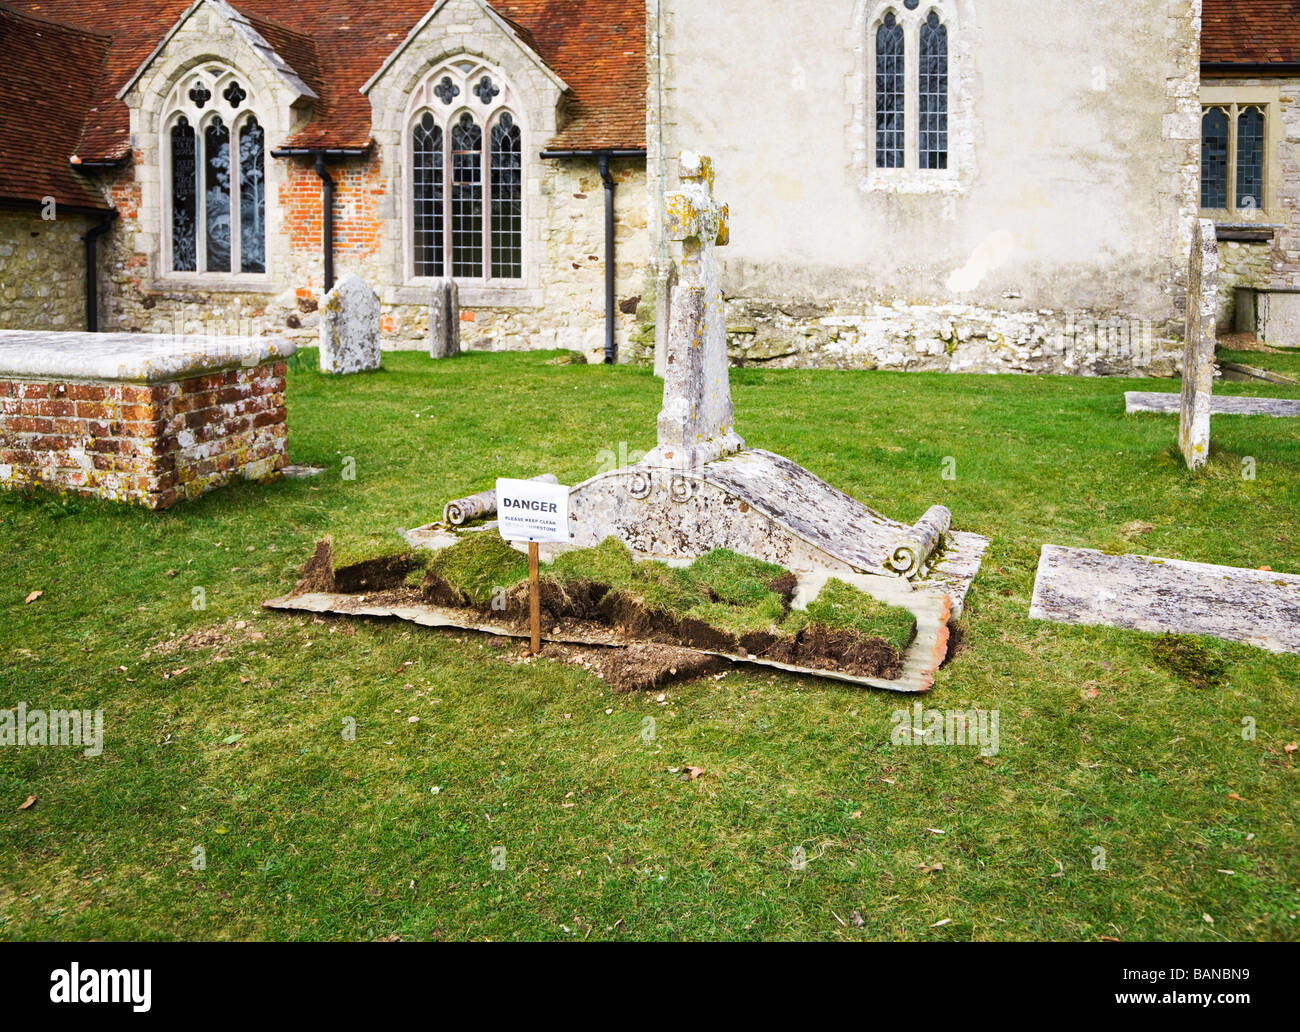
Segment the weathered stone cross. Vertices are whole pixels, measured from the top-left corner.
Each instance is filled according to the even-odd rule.
[[[664,384],[664,404],[658,419],[658,446],[646,456],[646,464],[693,468],[741,450],[745,444],[734,431],[734,410],[730,396],[725,321],[715,248],[729,243],[728,208],[713,198],[713,167],[710,157],[685,151],[680,155],[681,190],[666,197],[665,228],[669,238],[684,243],[680,282],[673,289]]]

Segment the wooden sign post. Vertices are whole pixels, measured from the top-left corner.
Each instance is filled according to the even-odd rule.
[[[540,652],[541,636],[540,629],[539,542],[568,542],[570,538],[568,507],[569,487],[539,481],[499,478],[496,483],[498,526],[502,538],[509,541],[528,542],[530,601],[530,652],[535,655]]]
[[[540,601],[539,578],[539,560],[538,543],[530,540],[528,549],[529,565],[530,605],[530,650],[535,656],[540,650]]]

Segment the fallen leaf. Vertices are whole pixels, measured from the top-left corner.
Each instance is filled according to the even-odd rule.
[[[29,795],[24,802],[18,809],[21,810],[27,810],[34,806],[38,799],[38,795]]]
[[[236,743],[244,737],[243,733],[235,733],[222,739],[222,744],[229,745]]]
[[[944,870],[944,866],[941,861],[936,863],[927,865],[927,864],[920,865],[920,869],[921,873],[926,874]]]
[[[930,926],[935,928],[942,927],[952,922],[950,918],[945,918],[935,923]]]
[[[1227,798],[1236,801],[1247,801],[1241,796],[1237,792],[1232,792],[1227,795]]]
[[[707,771],[703,768],[689,765],[686,767],[687,779],[690,780],[695,780],[705,775]]]
[[[29,593],[25,600],[25,604],[29,604],[43,596],[44,592],[41,590],[34,590]]]
[[[1299,747],[1300,749],[1300,744],[1293,742],[1284,746],[1284,750],[1288,755],[1296,752]]]
[[[1120,941],[1117,937],[1109,936],[1101,936],[1099,941],[1112,942],[1118,942]]]

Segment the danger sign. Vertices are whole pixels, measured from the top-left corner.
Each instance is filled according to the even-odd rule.
[[[498,529],[502,538],[512,541],[543,542],[568,542],[570,537],[568,507],[569,490],[567,486],[537,481],[499,478],[496,483]]]

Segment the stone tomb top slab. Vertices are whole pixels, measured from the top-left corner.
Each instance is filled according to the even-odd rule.
[[[1049,545],[1042,546],[1029,617],[1071,624],[1112,626],[1154,633],[1202,634],[1253,645],[1275,652],[1300,652],[1300,576],[1264,570],[1238,568],[1138,555],[1111,555],[1092,550]]]
[[[296,345],[284,338],[150,334],[29,331],[0,331],[0,378],[51,380],[78,380],[152,383],[183,379],[233,367],[251,367],[285,359],[297,351]]]
[[[1300,417],[1300,399],[1227,396],[1216,395],[1211,400],[1210,410],[1212,415],[1255,415],[1277,417]],[[1180,394],[1160,392],[1125,392],[1126,412],[1175,413],[1180,412]]]

